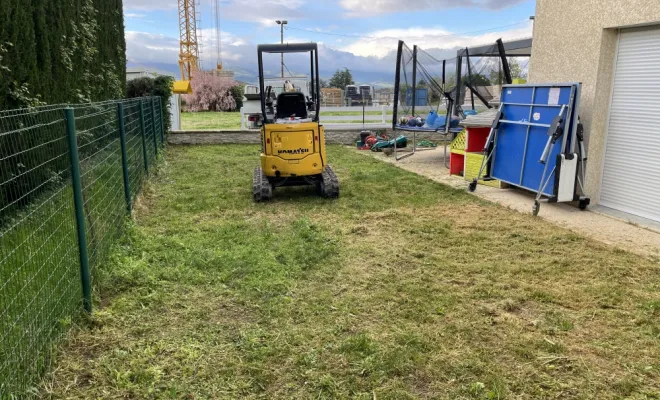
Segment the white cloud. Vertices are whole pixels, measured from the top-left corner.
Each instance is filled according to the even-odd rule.
[[[490,43],[494,43],[496,39],[501,38],[505,40],[510,40],[532,36],[532,22],[527,22],[522,27],[502,32],[495,32],[471,35],[452,33],[442,28],[420,28],[398,29],[387,29],[364,34],[367,36],[342,47],[341,50],[360,56],[368,56],[383,57],[395,49],[399,40],[403,40],[411,46],[416,45],[425,49],[450,49],[458,47],[466,47]]]
[[[222,5],[222,19],[226,19],[250,22],[257,22],[265,27],[272,27],[277,26],[276,20],[289,20],[306,19],[308,16],[301,10],[306,2],[303,0],[259,0],[258,2],[253,0],[230,0],[230,4]]]
[[[231,62],[235,62],[240,60],[245,56],[239,51],[235,51],[235,49],[243,47],[247,45],[247,42],[242,38],[225,31],[221,31],[220,35],[221,47],[220,51],[223,63],[230,61]],[[205,68],[211,68],[215,66],[216,61],[218,58],[218,52],[217,39],[215,29],[205,29],[200,31],[201,35],[200,43],[202,52],[201,58]]]
[[[221,14],[221,19],[248,21],[262,20],[268,24],[275,24],[274,20],[281,19],[297,19],[304,18],[305,14],[299,10],[306,4],[306,0],[220,0]],[[124,0],[124,9],[145,11],[156,10],[166,10],[177,9],[178,5],[177,0]],[[211,11],[214,0],[202,0],[197,9],[197,13]],[[203,19],[211,20],[210,13],[209,16],[203,15]]]
[[[180,47],[178,38],[170,37],[164,35],[133,31],[127,31],[125,35],[127,44],[127,57],[129,61],[136,64],[155,63],[176,65],[178,62]],[[223,61],[237,62],[246,57],[247,53],[246,49],[250,48],[243,39],[227,32],[221,32],[221,38],[222,48],[221,52]],[[202,59],[207,67],[213,65],[217,59],[217,43],[214,30],[211,29],[202,31],[202,39],[200,43],[202,47]]]
[[[496,39],[501,37],[505,40],[531,36],[531,25],[503,32],[488,33],[479,35],[461,35],[452,33],[440,27],[432,28],[390,29],[365,34],[375,39],[354,39],[344,38],[345,47],[333,48],[319,42],[319,61],[322,77],[327,78],[336,70],[347,67],[352,70],[358,82],[393,82],[396,56],[397,38],[402,38],[411,47],[416,44],[438,59],[450,59],[455,57],[457,49],[461,47],[494,43]],[[132,64],[142,65],[159,64],[154,67],[176,71],[179,54],[179,38],[134,31],[126,31],[127,57]],[[222,40],[222,59],[227,69],[241,72],[239,80],[254,81],[257,68],[256,45],[249,36],[239,36],[223,31],[221,36]],[[203,60],[203,68],[208,69],[214,68],[217,55],[215,34],[213,29],[202,30]],[[309,73],[309,59],[299,55],[289,54],[284,56],[287,67],[292,73]],[[272,71],[277,75],[280,69],[280,55],[272,55],[264,58],[265,70]],[[310,41],[302,33],[300,37],[285,36],[288,43]],[[277,43],[279,35],[271,40]]]
[[[139,63],[169,63],[176,64],[178,59],[179,49],[179,41],[175,38],[167,37],[163,35],[132,31],[126,31],[125,35],[127,44],[127,58],[130,62]]]
[[[506,8],[522,2],[525,0],[372,0],[368,1],[362,0],[341,0],[340,5],[347,11],[347,15],[353,17],[386,13],[425,10],[435,10],[445,8],[470,7],[496,10]]]
[[[173,9],[177,8],[177,0],[124,0],[123,5],[125,10],[162,10]]]
[[[308,16],[300,9],[306,4],[306,0],[221,0],[220,6],[221,20],[234,20],[250,22],[256,22],[266,27],[277,26],[275,20],[289,20],[304,19]],[[208,5],[208,10],[212,10],[211,6],[214,0],[206,0]],[[207,17],[203,15],[203,19],[211,21],[211,17]]]
[[[145,17],[146,16],[145,14],[133,13],[126,13],[123,15],[127,18],[137,19],[141,19]]]

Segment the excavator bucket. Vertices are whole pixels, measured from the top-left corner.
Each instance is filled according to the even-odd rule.
[[[190,81],[175,81],[173,85],[173,92],[176,94],[192,94],[192,87]]]

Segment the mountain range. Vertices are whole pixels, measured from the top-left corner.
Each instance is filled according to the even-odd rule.
[[[394,86],[394,72],[389,73],[354,70],[350,70],[357,85],[366,84],[379,88],[386,88]],[[143,69],[173,76],[178,79],[180,73],[177,65],[166,63],[143,63],[137,64],[129,61],[128,68],[133,69]],[[240,67],[226,66],[227,70],[234,72],[235,76],[235,80],[245,83],[252,84],[258,84],[258,73],[256,68],[253,70]],[[335,71],[321,69],[321,79],[328,80],[331,78]],[[291,74],[297,74],[293,70]]]

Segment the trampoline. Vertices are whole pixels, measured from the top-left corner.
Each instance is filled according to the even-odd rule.
[[[399,125],[395,128],[395,131],[408,132],[413,134],[411,151],[407,152],[403,155],[399,156],[400,150],[397,150],[396,141],[394,141],[393,153],[394,153],[396,162],[413,155],[418,151],[431,150],[435,148],[424,147],[418,148],[416,139],[417,133],[435,133],[440,135],[443,140],[443,150],[445,167],[448,167],[447,146],[456,135],[462,131],[462,128],[451,128],[446,131],[444,126],[434,128],[414,127]]]
[[[396,161],[412,156],[418,151],[428,150],[428,147],[417,148],[417,134],[437,134],[444,145],[445,165],[448,169],[447,145],[463,130],[458,125],[460,119],[464,119],[466,114],[476,114],[476,99],[480,102],[484,108],[493,108],[491,102],[497,99],[492,88],[492,84],[512,83],[507,59],[506,50],[521,47],[517,44],[505,44],[499,39],[494,45],[477,47],[474,56],[468,48],[458,51],[456,58],[440,60],[416,45],[411,48],[403,41],[399,41],[397,51],[397,61],[395,77],[392,128],[396,137],[398,131],[412,134],[412,146],[406,149],[394,147],[394,153]],[[437,116],[438,121],[426,122],[422,125],[409,120],[421,117],[420,113]],[[418,106],[418,89],[428,93],[428,98],[421,103],[430,105]],[[466,99],[469,89],[469,106],[472,110],[462,110]],[[524,46],[531,46],[531,39],[524,41]],[[399,119],[399,115],[408,116],[408,120]],[[445,116],[439,114],[442,106]],[[471,58],[478,57],[476,64]],[[523,52],[515,56],[526,56]],[[493,56],[497,61],[493,63]]]

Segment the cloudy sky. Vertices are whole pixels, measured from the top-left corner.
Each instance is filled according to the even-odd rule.
[[[395,67],[394,57],[398,39],[423,47],[437,57],[451,57],[459,47],[491,43],[500,37],[506,40],[531,37],[532,27],[529,17],[534,14],[534,0],[220,0],[221,54],[225,68],[252,72],[256,71],[256,44],[280,42],[280,29],[274,20],[285,19],[289,22],[284,32],[285,42],[318,42],[320,46],[321,75],[327,77],[337,68],[349,67],[359,80],[388,80]],[[177,0],[124,0],[128,60],[131,66],[156,67],[173,71],[176,67],[179,52]],[[202,3],[197,9],[201,22],[202,59],[205,68],[211,68],[216,62],[218,50],[214,25],[213,0],[196,0]],[[305,73],[308,69],[308,62],[294,56],[288,56],[284,63],[292,73]],[[275,75],[279,69],[279,56],[266,60],[266,68]]]

